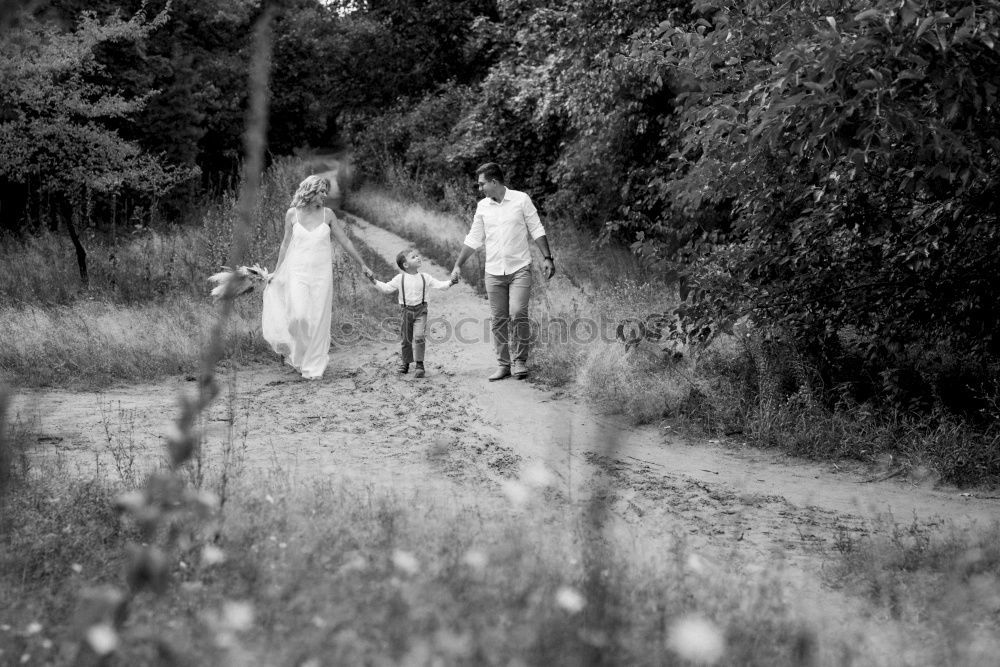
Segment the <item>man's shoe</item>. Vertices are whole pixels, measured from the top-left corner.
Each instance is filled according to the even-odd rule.
[[[409,368],[409,364],[407,363],[400,363],[397,369],[398,373],[403,374],[409,373],[408,372]]]
[[[525,363],[520,361],[514,361],[511,370],[513,376],[518,379],[523,379],[527,377],[528,373],[528,369]]]
[[[425,377],[425,369],[423,363],[417,363],[415,370],[414,377],[419,378]]]
[[[510,367],[506,366],[499,366],[497,370],[491,375],[488,378],[489,381],[494,381],[501,380],[511,375]]]

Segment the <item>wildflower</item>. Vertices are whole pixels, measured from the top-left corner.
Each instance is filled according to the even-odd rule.
[[[506,480],[501,484],[501,489],[511,503],[516,506],[522,506],[528,502],[530,494],[529,489],[522,483],[515,480]]]
[[[696,574],[705,574],[708,569],[708,564],[702,557],[697,554],[691,553],[686,560],[686,565],[689,570]]]
[[[538,462],[534,462],[526,468],[521,476],[521,480],[530,487],[537,488],[543,488],[551,485],[554,480],[553,475],[545,465],[544,463]]]
[[[210,566],[223,563],[227,559],[223,550],[213,545],[206,545],[203,550],[202,555],[202,563],[207,566]]]
[[[674,623],[668,634],[667,646],[683,659],[699,664],[710,665],[717,663],[723,656],[725,649],[725,643],[723,635],[717,626],[709,620],[696,616],[688,616]]]
[[[247,602],[228,601],[223,604],[221,621],[229,629],[237,632],[249,630],[254,622],[254,610],[253,605]]]
[[[85,634],[85,638],[91,649],[99,656],[104,656],[109,654],[116,650],[119,642],[117,633],[111,625],[107,623],[100,623],[89,627]]]
[[[27,635],[32,635],[40,633],[44,627],[38,621],[30,623],[26,628],[25,633]]]
[[[400,550],[395,550],[392,555],[392,562],[396,568],[411,576],[417,574],[420,569],[420,563],[414,555],[406,551]]]
[[[562,586],[556,592],[555,596],[556,604],[570,614],[575,614],[581,611],[586,606],[586,601],[582,594],[572,587],[566,586]]]
[[[463,555],[463,563],[472,569],[478,571],[484,570],[488,564],[488,558],[486,554],[480,550],[476,549],[470,549]]]

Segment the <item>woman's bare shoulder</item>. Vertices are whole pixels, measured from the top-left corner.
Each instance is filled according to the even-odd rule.
[[[343,230],[343,222],[336,214],[332,209],[324,207],[324,220],[330,225],[331,229],[337,227]]]

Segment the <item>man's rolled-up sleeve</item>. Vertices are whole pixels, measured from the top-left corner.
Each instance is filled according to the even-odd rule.
[[[483,216],[478,206],[470,229],[463,243],[473,249],[477,249],[483,246],[485,242],[485,228]]]

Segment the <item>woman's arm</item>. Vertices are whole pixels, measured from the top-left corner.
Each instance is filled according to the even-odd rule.
[[[336,216],[330,209],[324,209],[330,219],[332,218],[330,225],[332,236],[361,267],[363,272],[366,276],[371,277],[373,273],[370,268],[366,265],[363,259],[354,246],[350,239],[343,230],[341,221]]]
[[[280,247],[278,259],[273,273],[277,273],[284,260],[287,249],[292,237],[294,222],[294,217],[292,209],[288,209],[286,212],[284,230],[284,235]]]

